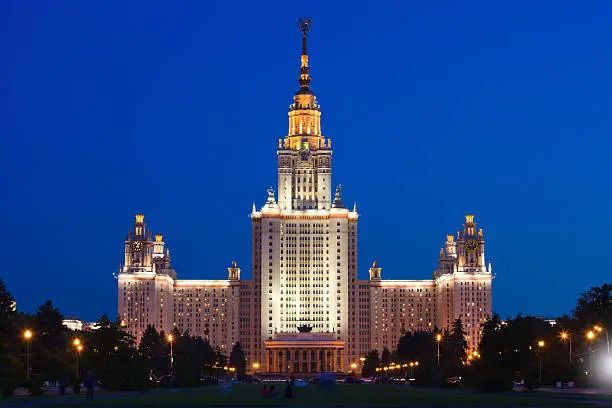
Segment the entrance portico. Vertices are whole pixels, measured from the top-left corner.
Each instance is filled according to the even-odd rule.
[[[345,363],[343,358],[344,342],[336,339],[334,333],[309,333],[277,333],[273,340],[265,342],[266,353],[265,370],[268,373],[291,374],[314,374],[322,372],[343,372]]]

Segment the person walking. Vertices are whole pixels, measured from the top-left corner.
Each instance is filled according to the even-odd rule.
[[[94,374],[90,371],[88,371],[88,372],[85,379],[85,384],[87,391],[86,399],[89,400],[91,399],[93,402],[94,394],[95,378]]]

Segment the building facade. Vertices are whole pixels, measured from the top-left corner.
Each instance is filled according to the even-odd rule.
[[[118,311],[126,329],[138,339],[149,324],[167,332],[174,329],[203,337],[223,351],[229,351],[238,340],[243,344],[250,364],[266,372],[292,372],[309,373],[323,371],[347,372],[371,349],[395,348],[401,336],[408,331],[447,329],[456,318],[462,317],[470,348],[475,348],[480,338],[480,326],[491,314],[491,267],[485,265],[483,232],[477,229],[473,215],[467,215],[461,232],[447,237],[431,280],[383,280],[381,269],[375,261],[369,271],[369,280],[359,280],[357,259],[358,215],[355,204],[351,209],[344,206],[341,186],[332,187],[332,142],[322,134],[321,109],[312,90],[307,45],[307,34],[311,25],[310,20],[300,20],[302,47],[299,84],[288,113],[288,134],[277,142],[278,190],[269,187],[266,203],[260,208],[252,208],[252,279],[243,281],[234,261],[225,280],[179,280],[170,263],[170,255],[160,234],[153,236],[146,226],[143,215],[139,213],[125,241],[124,263],[118,270]]]

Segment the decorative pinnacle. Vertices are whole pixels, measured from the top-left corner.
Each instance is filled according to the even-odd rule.
[[[309,86],[311,79],[309,75],[308,59],[307,50],[307,33],[311,28],[312,24],[311,20],[310,20],[305,17],[298,20],[298,28],[302,34],[302,49],[301,62],[299,82],[300,86],[300,90],[295,94],[312,94],[312,92],[309,88]]]
[[[312,24],[311,20],[305,16],[302,18],[298,19],[298,29],[301,31],[302,35],[302,54],[305,55],[307,54],[307,34],[310,29],[311,29]]]

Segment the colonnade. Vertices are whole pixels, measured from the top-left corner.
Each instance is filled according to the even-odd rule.
[[[342,348],[334,347],[275,347],[266,349],[266,371],[270,373],[308,373],[331,372],[338,372],[343,371],[344,362],[343,357]]]

